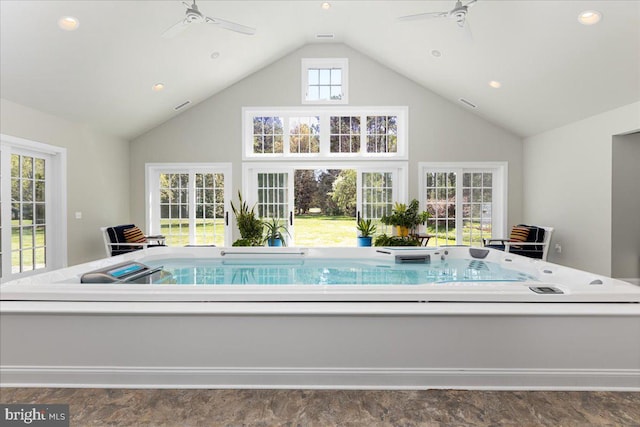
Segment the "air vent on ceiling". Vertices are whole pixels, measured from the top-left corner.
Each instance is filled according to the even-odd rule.
[[[328,34],[316,34],[316,39],[334,39],[335,36],[336,35],[327,33]]]
[[[468,106],[472,108],[477,108],[477,106],[471,102],[463,98],[460,98],[459,101]]]
[[[192,102],[188,100],[175,107],[174,106],[174,110],[179,110],[183,108]]]

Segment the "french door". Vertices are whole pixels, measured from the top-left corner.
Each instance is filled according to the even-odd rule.
[[[367,163],[353,163],[345,164],[333,162],[319,162],[317,163],[293,164],[289,163],[269,164],[248,163],[244,165],[243,177],[244,181],[243,191],[250,206],[255,205],[256,213],[260,218],[275,218],[287,225],[289,235],[285,237],[289,246],[295,245],[295,222],[294,194],[296,170],[324,170],[339,169],[343,170],[352,169],[357,172],[356,189],[356,217],[354,218],[353,233],[354,239],[356,234],[356,220],[363,218],[369,218],[377,222],[382,216],[391,212],[394,202],[406,202],[407,197],[406,184],[407,167],[406,162],[386,162],[377,164]]]
[[[64,181],[67,150],[57,147],[0,134],[0,206],[0,281],[6,281],[66,266],[67,255],[66,240],[66,181]]]
[[[149,205],[147,211],[147,234],[160,234],[165,235],[167,246],[201,245],[231,246],[229,214],[231,190],[231,167],[227,164],[148,164],[147,169],[147,186]]]
[[[459,245],[482,246],[482,239],[504,236],[506,216],[506,164],[498,163],[466,163],[452,164],[420,163],[420,186],[422,195],[421,200],[423,207],[430,215],[427,224],[427,232],[434,234],[438,245],[455,244]]]

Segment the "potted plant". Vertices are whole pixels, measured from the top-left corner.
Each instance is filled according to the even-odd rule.
[[[284,237],[284,233],[289,234],[288,230],[285,224],[280,222],[278,218],[271,218],[267,221],[263,221],[263,225],[265,232],[264,237],[264,241],[266,241],[269,246],[286,246],[286,242]]]
[[[246,202],[244,201],[240,192],[238,192],[239,204],[238,209],[231,201],[231,207],[233,212],[236,217],[236,221],[241,237],[233,243],[233,246],[263,246],[263,241],[262,237],[263,229],[263,223],[255,214],[254,210],[255,206],[250,208]]]
[[[372,236],[376,231],[376,225],[372,223],[371,219],[361,219],[357,224],[357,228],[359,235],[357,238],[357,247],[365,247],[372,246]]]
[[[419,225],[424,224],[430,216],[426,211],[419,212],[419,203],[417,199],[413,199],[408,205],[396,202],[390,215],[385,215],[381,218],[381,222],[386,225],[396,226],[396,235],[400,237],[405,237],[409,236],[409,233],[415,234]]]

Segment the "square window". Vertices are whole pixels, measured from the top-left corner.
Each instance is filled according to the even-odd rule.
[[[348,99],[348,58],[302,58],[302,104],[346,104]]]

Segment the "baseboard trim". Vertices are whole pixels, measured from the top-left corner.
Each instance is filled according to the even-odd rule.
[[[0,387],[122,388],[222,388],[226,389],[247,388],[308,389],[467,389],[490,390],[569,390],[592,391],[598,390],[621,391],[640,391],[640,370],[633,369],[613,370],[567,369],[382,369],[335,369],[295,368],[289,369],[249,368],[102,367],[0,366]]]

